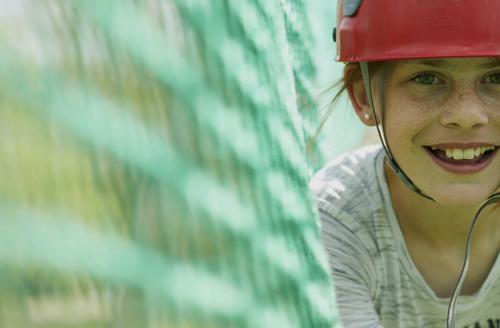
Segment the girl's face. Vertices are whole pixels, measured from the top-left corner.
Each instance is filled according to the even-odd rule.
[[[388,144],[398,164],[420,189],[440,203],[450,206],[476,206],[497,190],[500,184],[500,155],[498,151],[500,144],[500,61],[492,58],[447,58],[449,59],[407,60],[383,64],[380,70],[375,74],[373,87],[376,109],[384,108],[384,126]]]

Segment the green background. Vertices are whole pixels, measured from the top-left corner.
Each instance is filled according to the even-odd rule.
[[[329,111],[332,92],[326,90],[340,77],[341,65],[334,63],[335,49],[330,37],[335,17],[335,3],[324,0],[214,0],[61,0],[1,2],[0,27],[0,327],[339,327],[326,257],[320,243],[319,223],[307,185],[312,173],[328,159],[359,144],[364,132],[344,100],[338,102],[320,135],[315,136],[322,120]]]

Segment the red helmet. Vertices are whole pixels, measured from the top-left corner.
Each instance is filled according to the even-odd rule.
[[[345,62],[378,61],[397,59],[451,57],[491,57],[500,55],[500,0],[339,0],[338,7],[337,28],[334,36],[337,42],[337,60]]]

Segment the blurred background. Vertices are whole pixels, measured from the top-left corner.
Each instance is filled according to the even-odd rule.
[[[320,244],[318,219],[307,186],[310,176],[329,159],[362,143],[366,133],[343,98],[332,107],[332,86],[340,77],[342,66],[334,62],[335,50],[331,35],[335,20],[335,3],[327,0],[218,0],[0,0],[0,327],[338,327],[332,285],[325,255]]]

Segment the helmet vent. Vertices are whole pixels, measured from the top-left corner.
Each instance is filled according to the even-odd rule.
[[[348,17],[353,16],[356,14],[362,2],[362,0],[344,0],[344,2],[343,15]]]

